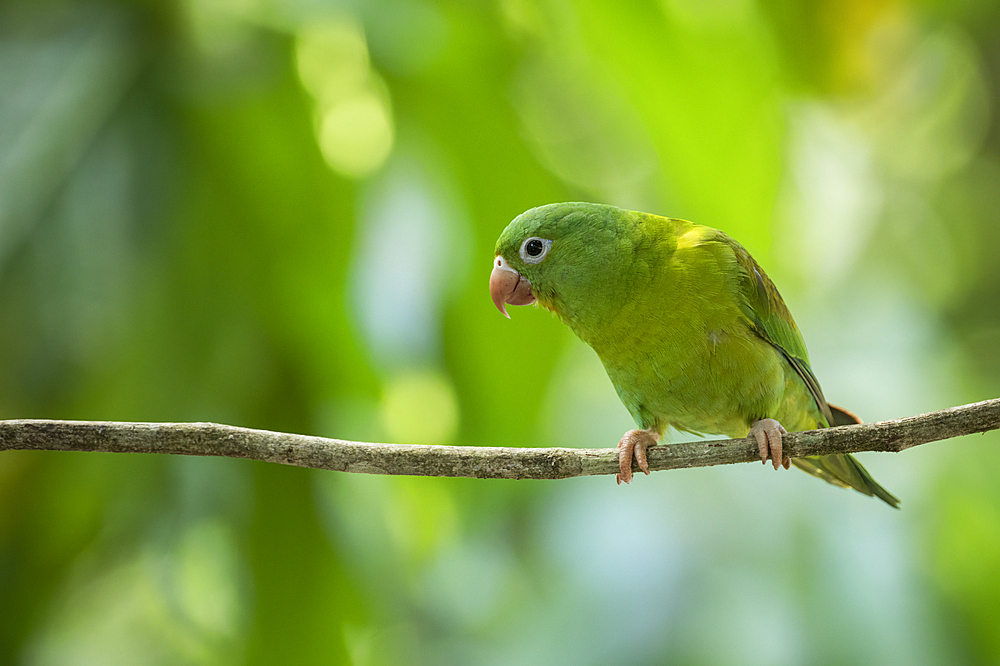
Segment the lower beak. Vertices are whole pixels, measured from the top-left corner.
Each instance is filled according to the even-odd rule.
[[[503,257],[498,255],[495,259],[493,268],[490,278],[490,291],[492,299],[496,306],[504,316],[509,317],[504,304],[519,305],[532,304],[536,299],[532,293],[530,282],[517,271],[509,267]]]

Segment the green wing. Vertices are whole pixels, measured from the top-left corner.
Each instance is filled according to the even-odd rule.
[[[720,232],[720,239],[731,247],[740,273],[741,306],[755,333],[777,349],[801,378],[812,396],[825,422],[820,423],[821,427],[862,422],[855,415],[841,408],[829,406],[811,369],[804,341],[790,313],[776,288],[764,271],[740,244]],[[899,500],[874,480],[864,467],[851,454],[835,454],[826,456],[813,456],[793,458],[791,462],[801,469],[837,486],[854,489],[869,496],[876,496],[895,508],[899,508]]]
[[[732,249],[740,274],[741,307],[756,334],[776,348],[781,353],[802,379],[813,398],[824,420],[820,425],[826,427],[833,423],[833,417],[817,380],[811,370],[804,341],[788,309],[774,284],[759,265],[739,243],[723,235]]]

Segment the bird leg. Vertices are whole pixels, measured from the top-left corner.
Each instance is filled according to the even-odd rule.
[[[616,476],[617,483],[630,483],[633,475],[632,468],[633,456],[641,471],[648,475],[649,471],[646,452],[649,447],[657,444],[660,434],[651,429],[645,430],[634,429],[627,432],[621,439],[618,446],[619,450],[619,463],[620,471]]]
[[[754,437],[757,443],[762,464],[766,464],[769,456],[776,471],[782,466],[787,470],[790,465],[790,458],[782,455],[782,435],[788,431],[775,419],[765,418],[753,423],[748,437]]]

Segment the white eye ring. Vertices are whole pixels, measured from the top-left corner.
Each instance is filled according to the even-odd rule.
[[[552,245],[552,240],[536,237],[532,237],[525,240],[522,244],[519,250],[519,256],[525,263],[532,264],[540,263],[546,256]]]

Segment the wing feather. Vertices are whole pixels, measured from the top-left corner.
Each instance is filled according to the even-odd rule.
[[[742,245],[720,232],[720,236],[730,246],[740,270],[742,299],[741,306],[755,333],[778,350],[803,381],[825,421],[822,425],[827,426],[834,422],[832,414],[818,382],[810,367],[805,343],[788,309],[772,281]]]

